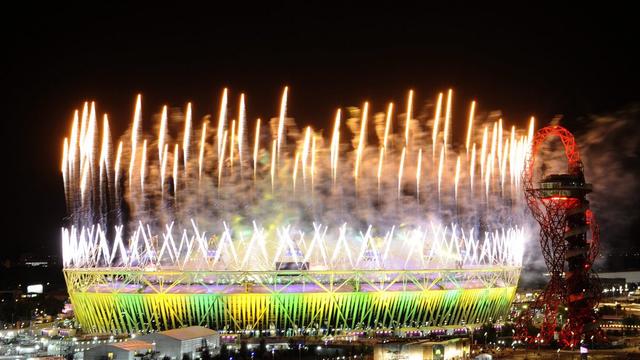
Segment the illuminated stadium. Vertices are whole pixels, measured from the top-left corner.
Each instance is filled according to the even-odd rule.
[[[411,90],[399,110],[391,103],[374,112],[371,104],[337,110],[329,131],[300,126],[287,114],[288,88],[284,88],[277,116],[267,121],[259,119],[248,122],[244,94],[231,106],[228,89],[223,90],[217,115],[197,118],[190,103],[184,109],[165,107],[143,117],[142,98],[138,96],[131,125],[120,138],[112,138],[107,115],[97,116],[95,103],[87,103],[74,114],[70,134],[65,140],[61,167],[69,213],[61,233],[66,283],[77,319],[86,332],[130,332],[198,325],[230,330],[389,329],[398,327],[425,329],[465,326],[499,320],[508,314],[520,274],[524,244],[529,232],[526,226],[520,176],[533,129],[533,120],[526,131],[507,126],[503,120],[477,110],[474,101],[463,115],[454,114],[452,90],[417,102]],[[454,135],[454,115],[467,121],[464,130]]]

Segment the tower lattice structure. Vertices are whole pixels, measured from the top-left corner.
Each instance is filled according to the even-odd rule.
[[[559,326],[559,344],[568,347],[573,347],[579,344],[581,340],[598,334],[597,317],[594,310],[598,303],[601,290],[597,277],[591,268],[599,252],[599,228],[585,196],[592,191],[592,186],[585,181],[583,167],[574,137],[568,130],[558,125],[553,125],[540,129],[534,136],[523,174],[525,198],[533,216],[540,226],[540,241],[542,253],[551,278],[545,289],[535,301],[532,306],[521,314],[517,326],[518,335],[523,341],[532,342],[549,343],[553,338]],[[537,154],[546,139],[558,136],[563,145],[568,164],[567,173],[545,176],[534,186],[534,170]],[[543,317],[539,334],[529,334],[528,328],[536,311],[541,312]],[[566,321],[562,324],[558,324],[558,316],[561,305],[566,308]]]

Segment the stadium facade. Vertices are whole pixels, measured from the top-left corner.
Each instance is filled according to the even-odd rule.
[[[76,316],[87,332],[126,332],[176,328],[189,325],[204,325],[216,329],[247,330],[327,328],[346,329],[387,329],[397,327],[422,327],[464,326],[499,320],[508,314],[511,302],[514,296],[520,271],[518,267],[440,270],[304,271],[289,270],[256,272],[143,270],[95,268],[89,269],[65,269],[65,275]]]

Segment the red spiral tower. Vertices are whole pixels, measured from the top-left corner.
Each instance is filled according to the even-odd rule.
[[[551,278],[545,289],[530,309],[521,315],[517,328],[519,337],[528,342],[538,341],[548,343],[553,339],[558,326],[557,319],[560,305],[567,308],[567,319],[560,329],[559,338],[561,345],[568,347],[576,346],[582,338],[589,338],[597,333],[598,329],[594,308],[599,301],[600,287],[596,277],[592,270],[592,265],[599,251],[599,229],[586,197],[592,190],[591,184],[585,182],[583,167],[574,137],[567,129],[557,125],[552,125],[541,129],[535,134],[524,171],[523,180],[526,200],[533,216],[540,225],[540,242],[543,256]],[[559,137],[563,145],[568,164],[567,173],[548,175],[534,185],[534,167],[538,151],[546,139],[555,136]],[[544,316],[539,334],[529,334],[527,328],[531,321],[535,310],[541,311]]]

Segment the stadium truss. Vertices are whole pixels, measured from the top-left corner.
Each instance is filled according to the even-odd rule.
[[[437,270],[313,271],[295,271],[291,270],[244,272],[225,271],[143,270],[105,268],[81,269],[66,268],[64,273],[77,318],[87,332],[126,332],[173,328],[189,325],[206,325],[218,329],[242,330],[253,329],[323,328],[354,329],[406,327],[424,328],[457,325],[468,325],[498,320],[507,313],[514,296],[521,267]]]

